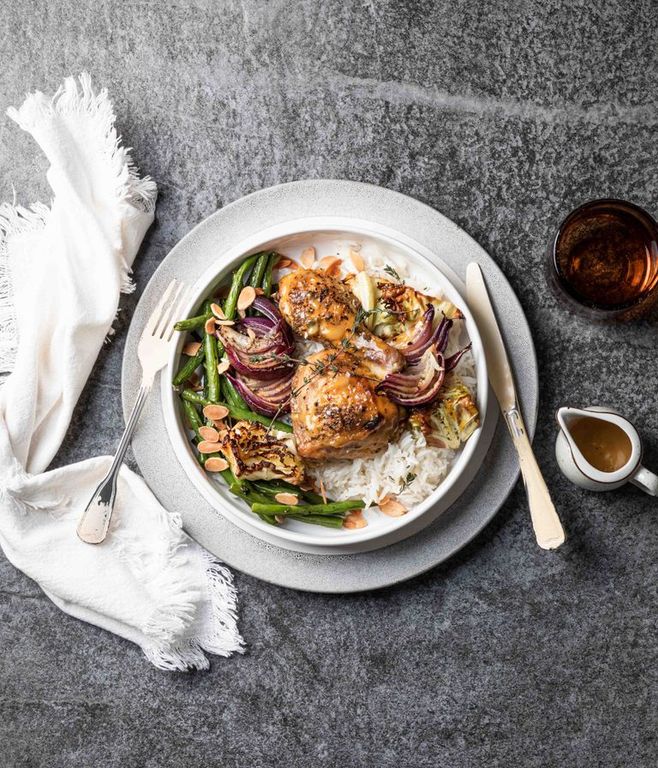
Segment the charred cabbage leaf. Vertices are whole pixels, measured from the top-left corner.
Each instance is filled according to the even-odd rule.
[[[221,450],[229,464],[231,470],[236,478],[248,480],[267,480],[280,479],[296,485],[302,484],[304,477],[303,464],[297,455],[280,439],[270,433],[266,427],[258,423],[239,420],[227,433],[221,444]]]
[[[406,348],[416,336],[422,324],[425,312],[430,305],[434,306],[436,323],[444,316],[452,320],[464,318],[462,312],[448,300],[426,295],[402,283],[379,277],[373,277],[363,271],[354,276],[347,277],[347,281],[356,297],[367,314],[366,324],[373,333],[395,348],[402,349]]]
[[[413,429],[421,431],[425,436],[428,444],[443,448],[456,449],[467,440],[480,425],[479,412],[471,391],[455,376],[453,380],[444,390],[439,399],[431,408],[414,410],[410,416],[410,423]]]

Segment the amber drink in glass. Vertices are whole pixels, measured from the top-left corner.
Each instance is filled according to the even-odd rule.
[[[549,268],[551,282],[573,311],[595,320],[628,320],[645,314],[658,299],[658,226],[652,216],[638,206],[621,200],[601,199],[584,204],[570,213],[562,223],[549,249]]]

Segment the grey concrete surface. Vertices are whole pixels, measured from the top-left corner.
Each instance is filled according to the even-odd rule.
[[[0,107],[17,104],[30,88],[52,91],[64,76],[86,69],[113,94],[120,130],[142,167],[161,187],[157,218],[135,266],[140,289],[175,241],[216,208],[263,186],[305,177],[342,177],[381,184],[424,200],[458,222],[490,251],[516,288],[534,331],[540,364],[541,411],[535,446],[571,537],[554,555],[538,551],[533,542],[522,488],[517,487],[492,525],[456,558],[417,580],[380,593],[336,598],[290,592],[237,575],[247,656],[215,661],[209,674],[175,675],[157,672],[132,645],[61,614],[29,580],[0,558],[0,764],[4,766],[454,766],[647,768],[658,763],[657,501],[630,487],[601,497],[579,491],[561,480],[553,455],[553,409],[561,403],[612,403],[639,423],[647,442],[646,462],[658,469],[656,323],[598,328],[566,315],[548,292],[541,271],[544,247],[561,215],[589,197],[623,196],[656,211],[656,147],[658,116],[658,6],[650,1],[597,3],[561,0],[418,2],[402,0],[112,2],[108,0],[6,1],[0,23]],[[112,449],[120,434],[119,369],[125,332],[136,297],[127,298],[115,342],[104,350],[78,407],[69,436],[56,461],[60,464]],[[44,161],[29,138],[5,117],[0,120],[0,191],[2,199],[48,200]]]

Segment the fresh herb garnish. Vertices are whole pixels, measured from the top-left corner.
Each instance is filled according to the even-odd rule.
[[[411,471],[407,473],[405,478],[401,480],[399,492],[401,493],[410,486],[412,482],[416,479],[417,475]]]
[[[403,282],[402,279],[395,269],[391,266],[390,265],[386,265],[383,270],[385,272],[395,279],[396,280],[401,283]]]
[[[348,335],[341,340],[339,348],[328,355],[326,361],[311,361],[304,357],[296,358],[286,354],[273,353],[263,356],[290,362],[294,362],[301,366],[306,366],[310,367],[310,373],[304,376],[301,385],[291,391],[291,399],[297,397],[304,388],[309,385],[314,378],[328,371],[336,375],[341,372],[336,362],[340,355],[357,349],[352,340],[364,318],[380,310],[375,309],[369,310],[359,308],[356,313],[354,321]],[[284,406],[287,402],[281,405],[274,416],[274,421],[278,418]],[[364,373],[360,373],[361,378],[371,378]],[[379,380],[372,378],[373,382]]]

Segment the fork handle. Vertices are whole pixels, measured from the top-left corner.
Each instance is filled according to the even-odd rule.
[[[83,514],[77,526],[77,535],[83,541],[90,544],[99,544],[106,538],[115,502],[118,475],[135,428],[150,391],[152,384],[142,381],[136,400],[119,444],[109,471],[96,489]]]

